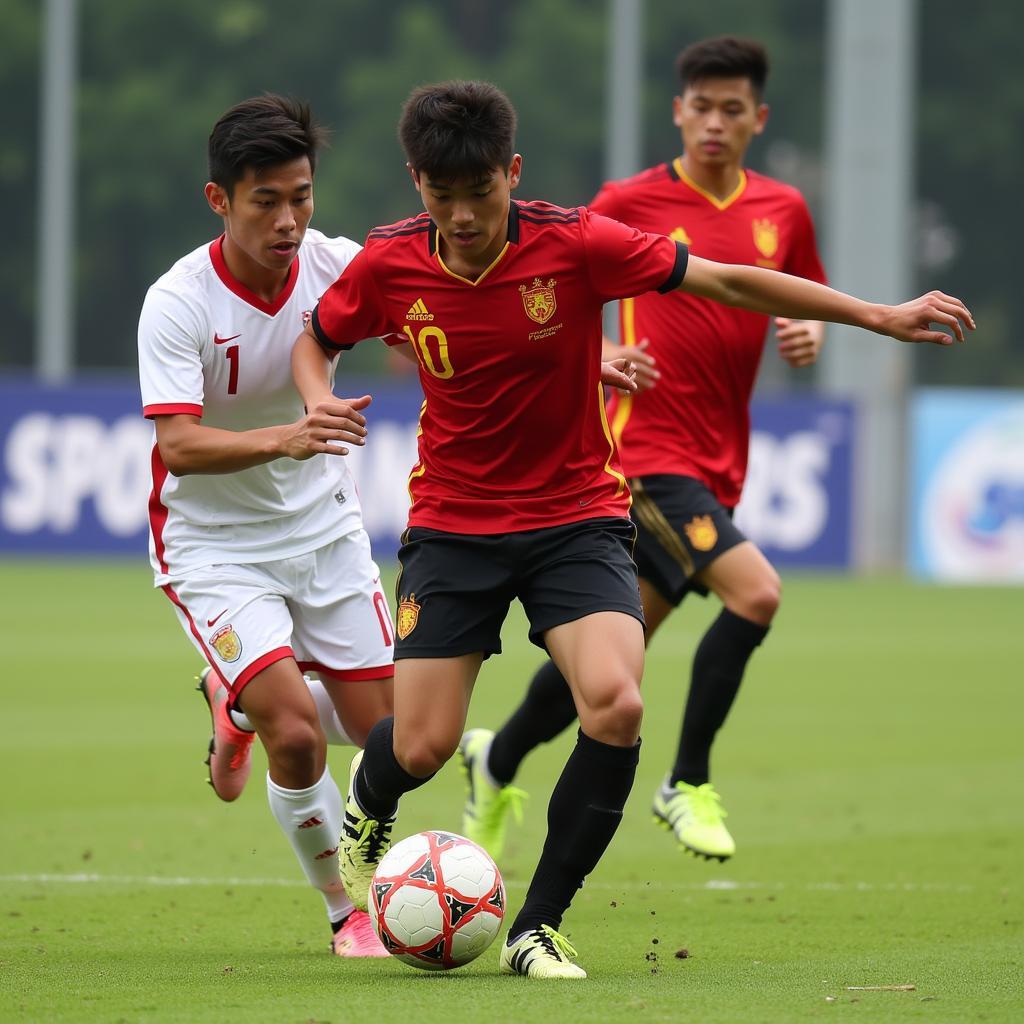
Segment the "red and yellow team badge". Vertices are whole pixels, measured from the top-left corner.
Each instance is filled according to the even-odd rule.
[[[544,324],[549,320],[556,310],[556,299],[554,291],[556,279],[549,279],[546,285],[538,278],[534,278],[532,287],[528,288],[525,284],[519,286],[525,311],[529,317],[537,323]]]
[[[752,220],[752,228],[755,246],[765,259],[771,259],[777,253],[779,245],[778,228],[776,224],[766,218]]]
[[[238,660],[242,651],[242,644],[232,625],[228,624],[224,626],[214,634],[210,641],[211,645],[216,651],[221,660],[227,663],[232,663]]]
[[[684,526],[684,530],[690,543],[695,550],[703,552],[710,551],[717,542],[718,536],[716,528],[710,515],[696,516]]]
[[[421,606],[415,602],[415,594],[411,594],[408,598],[402,599],[398,607],[397,616],[397,634],[399,638],[404,640],[416,627]]]

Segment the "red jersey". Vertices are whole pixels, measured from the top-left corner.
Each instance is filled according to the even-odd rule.
[[[621,341],[629,346],[646,337],[662,375],[655,388],[634,396],[614,395],[608,412],[627,475],[678,474],[702,480],[725,507],[734,507],[739,501],[746,472],[750,429],[749,404],[763,349],[769,317],[677,291],[663,296],[647,295],[624,301],[620,308]],[[750,171],[741,171],[741,182],[733,194],[722,201],[703,191],[685,175],[679,158],[622,181],[605,184],[590,206],[593,211],[685,243],[695,255],[720,262],[761,266],[824,283],[826,279],[817,251],[812,222],[801,194],[794,188]]]
[[[626,516],[630,499],[608,423],[600,380],[602,304],[610,300],[678,286],[686,270],[687,247],[580,209],[566,210],[543,202],[511,202],[506,246],[476,281],[453,273],[440,256],[438,231],[427,214],[369,232],[364,249],[324,295],[311,321],[318,338],[326,348],[341,348],[368,337],[394,335],[413,344],[425,398],[420,417],[419,459],[410,476],[410,525],[471,534],[517,532],[604,516]]]

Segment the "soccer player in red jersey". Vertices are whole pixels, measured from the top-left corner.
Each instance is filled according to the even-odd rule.
[[[765,269],[724,265],[690,256],[685,244],[579,209],[511,201],[523,163],[514,151],[515,113],[504,93],[484,82],[450,82],[416,89],[403,108],[399,133],[426,213],[370,233],[365,247],[323,297],[292,352],[296,383],[310,411],[330,400],[330,364],[337,352],[367,337],[388,335],[413,347],[424,392],[418,462],[411,475],[409,528],[400,551],[394,716],[373,726],[363,753],[353,758],[340,858],[345,887],[367,899],[374,870],[388,847],[400,796],[425,783],[457,750],[471,693],[483,659],[500,651],[500,627],[512,600],[519,598],[529,618],[531,639],[549,652],[570,685],[581,722],[577,743],[552,793],[547,838],[525,900],[501,948],[501,972],[537,978],[584,978],[570,947],[557,930],[573,896],[600,858],[618,826],[638,760],[644,637],[640,599],[631,554],[635,531],[628,517],[629,494],[605,414],[600,375],[602,306],[608,300],[679,287],[721,301],[791,316],[839,320],[912,341],[950,342],[931,322],[950,327],[961,339],[971,316],[959,300],[933,293],[898,307],[875,306],[820,285]],[[523,411],[536,406],[546,411],[542,431]]]
[[[711,746],[736,697],[749,657],[765,637],[780,603],[780,579],[764,555],[731,521],[746,475],[750,427],[749,405],[764,345],[769,317],[678,290],[662,295],[652,293],[622,300],[620,308],[622,351],[636,354],[642,394],[613,397],[608,414],[633,497],[631,514],[639,532],[635,551],[648,640],[687,593],[716,594],[724,607],[696,649],[676,760],[654,798],[654,818],[672,831],[683,848],[705,857],[726,860],[735,850],[718,794],[709,780]],[[825,282],[808,210],[797,189],[743,168],[747,147],[764,128],[769,111],[762,98],[769,65],[761,44],[725,36],[694,43],[676,59],[681,91],[673,100],[673,121],[682,131],[683,155],[623,181],[606,184],[590,205],[591,211],[682,241],[703,258],[780,270],[814,281]],[[503,843],[506,812],[519,791],[508,788],[525,754],[562,732],[576,717],[571,694],[555,664],[548,661],[535,675],[523,703],[496,734],[481,729],[468,732],[459,750],[472,783],[465,811],[464,830],[497,854]],[[823,340],[823,323],[778,317],[776,323],[780,355],[795,368],[815,362]]]

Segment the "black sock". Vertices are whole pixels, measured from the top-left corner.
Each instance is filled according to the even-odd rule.
[[[351,915],[352,911],[351,911],[339,920],[330,922],[332,934],[336,934],[339,932]]]
[[[725,720],[738,692],[749,657],[767,635],[769,627],[757,624],[724,608],[702,639],[694,655],[690,688],[685,709],[677,757],[670,781],[699,785],[708,782],[710,775],[710,751],[715,735]]]
[[[632,785],[639,756],[640,742],[631,747],[616,747],[592,739],[579,730],[577,743],[553,791],[548,810],[548,831],[543,850],[524,903],[509,932],[513,937],[546,924],[558,930],[562,916],[587,875],[593,870],[613,837],[622,817],[622,811]]]
[[[405,771],[395,757],[393,746],[393,717],[389,716],[377,722],[368,735],[361,764],[354,780],[354,795],[359,805],[366,814],[378,820],[393,818],[397,812],[398,801],[403,794],[419,787],[433,777],[418,778]]]
[[[576,719],[577,714],[571,691],[563,676],[552,661],[548,661],[537,671],[530,684],[523,701],[494,737],[487,760],[487,767],[493,779],[500,784],[508,784],[513,780],[524,757],[537,746],[556,737]]]

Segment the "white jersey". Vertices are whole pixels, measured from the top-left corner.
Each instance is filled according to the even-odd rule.
[[[149,288],[140,318],[138,343],[142,402],[145,416],[181,413],[202,416],[202,425],[238,431],[294,422],[304,414],[303,403],[293,383],[290,360],[292,347],[319,299],[360,250],[358,243],[307,230],[284,289],[273,303],[264,302],[232,276],[222,256],[222,238],[201,247],[183,258]],[[306,461],[281,458],[234,473],[174,476],[165,468],[154,440],[152,460],[153,488],[150,500],[150,555],[158,587],[182,572],[209,565],[275,561],[308,553],[362,526],[359,500],[346,458],[319,454]]]

